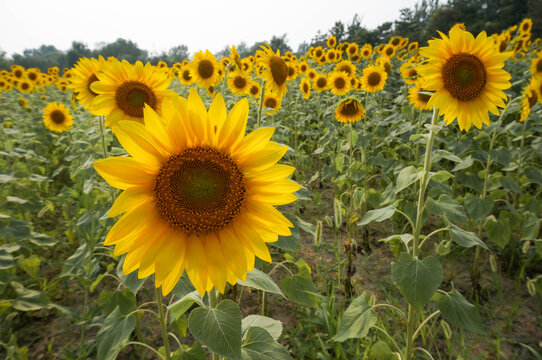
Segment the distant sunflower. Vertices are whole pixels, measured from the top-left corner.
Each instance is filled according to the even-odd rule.
[[[316,78],[318,74],[319,73],[315,70],[310,68],[309,69],[307,72],[307,77],[310,81],[314,81]]]
[[[372,56],[373,51],[372,46],[371,44],[366,44],[362,47],[361,52],[361,54],[363,58],[368,58],[371,56]]]
[[[37,68],[31,68],[26,71],[26,76],[33,84],[34,85],[38,85],[39,83],[41,71]]]
[[[25,94],[30,93],[34,90],[34,86],[31,81],[26,78],[22,78],[21,80],[20,78],[17,84],[17,88],[21,93]]]
[[[324,74],[318,74],[313,82],[313,86],[314,88],[317,92],[321,92],[326,90],[329,88],[329,84],[328,77]]]
[[[519,31],[524,34],[526,33],[530,33],[533,23],[531,19],[529,18],[524,18],[519,27]]]
[[[211,85],[215,85],[219,81],[218,67],[218,63],[214,55],[208,50],[206,50],[205,53],[201,51],[197,52],[194,56],[194,60],[190,64],[190,74],[194,82],[198,84],[199,87],[205,88]]]
[[[414,86],[408,89],[409,102],[416,108],[423,110],[431,110],[431,107],[428,106],[429,98],[430,100],[431,96],[421,92],[427,92],[427,90],[423,88],[423,80],[418,80],[414,82]]]
[[[288,69],[288,73],[287,80],[292,80],[296,79],[299,73],[298,68],[297,62],[293,61],[288,61],[286,62]]]
[[[340,60],[340,57],[338,53],[335,49],[329,49],[326,53],[326,60],[329,64],[330,63],[336,62]]]
[[[227,82],[228,82],[228,87],[234,95],[246,95],[249,89],[251,82],[250,78],[241,71],[237,70],[234,72],[229,74]]]
[[[321,57],[325,55],[325,52],[321,46],[318,46],[318,47],[314,49],[313,54],[313,59],[316,60],[320,59]]]
[[[259,83],[255,81],[251,81],[248,91],[248,93],[251,97],[256,98],[260,98],[261,88]]]
[[[76,99],[82,104],[84,108],[89,109],[92,114],[92,103],[98,94],[92,91],[90,87],[91,84],[98,80],[96,73],[100,71],[100,70],[105,60],[100,54],[99,59],[91,58],[80,58],[78,62],[74,65],[73,72],[73,77],[69,86],[73,90],[76,95]]]
[[[353,98],[347,98],[339,103],[336,109],[335,116],[338,121],[344,123],[353,123],[357,122],[362,119],[365,114],[365,110],[361,104],[357,100]]]
[[[306,74],[309,69],[309,66],[307,62],[305,61],[301,61],[299,64],[298,69],[301,74]]]
[[[115,245],[114,256],[126,255],[123,265],[124,275],[138,270],[138,278],[144,278],[154,274],[155,286],[160,287],[164,296],[171,292],[185,270],[197,291],[202,295],[215,287],[219,292],[224,293],[226,283],[234,284],[240,279],[244,282],[248,271],[253,270],[256,257],[268,262],[272,261],[266,242],[276,242],[279,235],[286,236],[291,234],[292,223],[274,207],[296,201],[294,193],[301,187],[288,178],[295,169],[291,166],[275,164],[286,154],[287,147],[270,141],[274,128],[260,128],[245,136],[245,132],[249,109],[247,99],[242,99],[228,114],[223,97],[218,93],[208,110],[193,87],[187,99],[177,98],[165,101],[163,117],[146,106],[143,124],[127,121],[118,122],[117,138],[131,157],[113,157],[94,162],[94,168],[110,185],[123,191],[107,214],[111,217],[122,215],[106,236],[104,246]]]
[[[190,85],[193,83],[193,79],[191,75],[191,71],[189,67],[190,66],[183,66],[179,72],[178,73],[178,80],[184,85]]]
[[[271,91],[269,91],[264,94],[263,104],[263,108],[268,109],[270,109],[266,111],[267,114],[276,113],[281,108],[282,104],[282,98],[276,94]]]
[[[43,109],[43,121],[45,126],[52,131],[58,132],[62,132],[68,129],[72,126],[73,122],[73,117],[67,107],[63,103],[51,102]]]
[[[409,85],[413,84],[416,80],[418,76],[417,69],[416,71],[417,64],[413,62],[409,61],[405,61],[401,66],[400,69],[401,75],[405,81],[405,83]]]
[[[311,90],[310,82],[307,78],[303,78],[300,83],[300,89],[303,95],[304,99],[309,99]]]
[[[531,88],[536,94],[536,96],[538,103],[542,104],[542,77],[537,77],[539,78],[533,78],[533,83]]]
[[[93,112],[98,115],[106,116],[106,125],[114,129],[120,120],[131,120],[139,122],[143,122],[145,104],[161,114],[162,101],[166,98],[176,96],[174,92],[167,89],[171,81],[163,72],[155,70],[150,63],[142,64],[139,60],[133,65],[124,60],[121,62],[115,59],[102,64],[102,71],[96,73],[98,80],[93,82],[90,86],[91,90],[98,95],[93,101]]]
[[[363,89],[367,92],[372,93],[379,91],[383,89],[386,83],[387,78],[387,74],[382,68],[370,65],[363,70],[363,75],[361,79]]]
[[[542,76],[542,51],[541,51],[537,54],[538,56],[532,60],[531,65],[531,69],[530,67],[532,77],[538,77]]]
[[[340,62],[334,67],[334,72],[345,72],[349,78],[355,77],[356,75],[356,68],[352,63],[352,62],[348,60],[344,60]]]
[[[417,50],[419,45],[418,42],[414,41],[416,42],[411,42],[408,47],[408,51],[411,52],[412,52]]]
[[[26,108],[28,106],[28,102],[25,98],[21,97],[20,97],[17,99],[20,106],[24,108]]]
[[[285,61],[280,56],[280,52],[275,53],[268,44],[267,47],[262,46],[262,50],[258,50],[257,54],[261,56],[259,62],[264,68],[262,76],[266,83],[265,91],[273,91],[280,97],[288,91],[286,85],[288,74],[288,67]]]
[[[160,62],[159,60],[156,66],[158,69],[167,69],[168,67],[167,63],[166,62],[161,60]]]
[[[460,129],[468,131],[473,123],[479,130],[483,124],[489,125],[489,118],[488,111],[498,116],[499,112],[498,107],[503,107],[506,96],[503,91],[511,86],[510,75],[503,68],[505,60],[510,57],[511,53],[501,53],[496,49],[492,40],[488,38],[485,32],[481,32],[475,39],[471,33],[455,28],[449,32],[449,39],[445,34],[440,33],[442,39],[429,40],[429,46],[421,49],[421,55],[427,58],[427,63],[419,67],[418,71],[423,77],[425,81],[424,87],[429,90],[435,91],[428,104],[430,108],[436,106],[448,126],[457,118]]]
[[[534,107],[538,100],[538,96],[535,90],[536,84],[536,80],[535,82],[533,78],[523,91],[523,96],[521,105],[520,118],[520,122],[523,122],[529,115],[532,107]]]
[[[15,79],[23,79],[25,76],[26,72],[24,67],[19,65],[11,65],[12,74]]]
[[[349,43],[347,49],[346,47],[346,52],[349,58],[351,58],[357,55],[359,50],[359,46],[355,43]]]
[[[400,36],[395,36],[390,39],[389,44],[390,45],[394,48],[398,48],[400,46],[402,39]]]
[[[327,39],[326,44],[329,48],[334,48],[337,44],[337,40],[335,36],[331,36]]]
[[[391,63],[389,58],[385,56],[382,56],[376,59],[376,65],[381,68],[388,74],[391,72],[391,67],[392,69]]]
[[[350,83],[350,79],[347,73],[342,71],[338,72],[335,71],[329,75],[329,86],[333,94],[339,96],[347,94],[351,90]]]
[[[382,52],[383,55],[389,58],[392,58],[395,54],[395,50],[396,48],[390,44],[389,44],[385,46]]]

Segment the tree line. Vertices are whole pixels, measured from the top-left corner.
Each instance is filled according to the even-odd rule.
[[[362,25],[363,18],[357,14],[347,24],[337,21],[332,28],[325,32],[320,31],[309,41],[301,43],[295,53],[302,56],[312,46],[324,45],[327,38],[331,35],[335,36],[339,42],[354,42],[360,45],[367,43],[374,45],[386,42],[393,36],[407,37],[412,41],[417,41],[422,45],[437,35],[436,30],[446,31],[456,23],[464,23],[469,31],[476,34],[484,30],[489,34],[498,33],[512,26],[520,23],[523,18],[533,19],[532,38],[542,37],[542,0],[449,0],[444,4],[440,4],[438,0],[422,0],[413,7],[401,9],[399,19],[392,22],[386,22],[373,29],[368,29]],[[9,58],[6,53],[0,50],[0,69],[9,69],[11,64],[18,64],[27,68],[36,67],[44,71],[50,66],[72,67],[80,57],[112,56],[132,62],[139,60],[155,64],[161,60],[166,61],[169,65],[189,58],[188,46],[181,44],[159,54],[151,55],[132,41],[120,38],[114,42],[105,44],[92,51],[82,42],[74,41],[70,49],[62,51],[51,45],[43,45],[35,49],[25,49],[22,54],[15,53]],[[274,36],[267,42],[275,51],[280,50],[282,54],[293,49],[288,45],[287,34]],[[265,42],[261,41],[249,46],[244,41],[236,46],[241,58],[255,53]],[[216,54],[219,57],[229,55],[229,45]]]

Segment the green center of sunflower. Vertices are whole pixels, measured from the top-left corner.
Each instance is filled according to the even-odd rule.
[[[115,99],[118,107],[128,115],[135,117],[143,117],[143,111],[145,103],[148,105],[155,110],[157,106],[157,101],[155,93],[147,85],[137,81],[126,81],[116,91]]]
[[[65,118],[65,117],[64,113],[60,110],[53,110],[50,115],[51,120],[56,124],[61,124],[64,122]]]
[[[353,100],[347,100],[340,105],[340,109],[339,111],[341,115],[349,117],[353,116],[358,114],[359,110],[359,105],[357,101]]]
[[[486,83],[487,77],[486,71],[483,63],[477,56],[470,54],[455,54],[449,58],[443,67],[442,71],[444,86],[452,96],[461,101],[471,101],[480,95],[484,88]]]
[[[155,179],[154,193],[159,214],[168,222],[171,227],[182,231],[189,235],[193,233],[198,235],[219,230],[231,223],[240,212],[245,198],[246,188],[243,174],[231,157],[211,147],[204,146],[189,148],[177,155],[171,156],[169,160],[162,165]]]
[[[99,80],[94,72],[89,78],[87,82],[87,87],[90,93],[94,96],[97,96],[100,95],[91,90],[91,84]]]
[[[274,55],[269,58],[269,65],[273,80],[278,86],[282,86],[286,81],[288,74],[288,67],[283,59],[278,56]]]
[[[208,79],[212,77],[214,73],[214,68],[213,63],[209,60],[205,59],[201,61],[200,62],[198,66],[198,73],[202,79]]]
[[[376,72],[372,72],[368,75],[367,80],[368,84],[371,86],[375,86],[379,85],[381,81],[381,77],[380,73]]]
[[[243,89],[246,87],[247,83],[246,79],[242,76],[236,76],[234,79],[233,83],[236,88],[239,89]]]

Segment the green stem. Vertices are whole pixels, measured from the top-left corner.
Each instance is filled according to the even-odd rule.
[[[208,293],[209,295],[209,299],[210,307],[214,309],[215,308],[217,307],[219,299],[218,298],[218,293],[217,289],[213,287],[213,289]],[[220,360],[220,355],[216,354],[217,353],[212,352],[212,360]]]
[[[104,122],[105,120],[103,116],[99,116],[99,121],[101,134],[102,142],[102,147],[103,155],[104,159],[108,157],[107,149],[106,144],[105,133],[105,129]]]
[[[424,164],[424,172],[422,177],[420,180],[420,185],[417,206],[417,211],[415,228],[413,236],[412,253],[413,257],[417,258],[419,254],[419,241],[422,224],[422,215],[424,207],[424,198],[425,192],[429,179],[429,175],[431,167],[431,155],[435,134],[435,128],[439,117],[436,108],[434,108],[429,136],[427,140]],[[405,360],[410,360],[413,354],[416,317],[417,317],[417,311],[410,303],[408,307],[407,330],[407,343],[405,356]]]
[[[260,97],[260,101],[258,113],[257,124],[257,128],[259,128],[261,123],[262,113],[264,98],[264,86],[263,79],[260,85],[261,87]]]
[[[156,301],[158,306],[160,323],[165,352],[165,360],[169,360],[171,357],[171,353],[169,343],[168,333],[167,329],[166,318],[164,315],[162,297],[160,288],[155,288]]]

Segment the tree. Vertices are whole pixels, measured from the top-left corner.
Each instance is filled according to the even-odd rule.
[[[115,41],[115,42],[107,44],[101,49],[97,51],[97,55],[100,54],[106,58],[112,56],[113,56],[120,60],[124,59],[133,64],[136,60],[146,61],[148,56],[148,52],[139,48],[134,42],[120,38]]]
[[[74,41],[73,40],[71,49],[68,50],[66,54],[66,62],[68,67],[72,67],[80,58],[85,57],[90,57],[92,56],[92,52],[85,44],[81,42]]]

